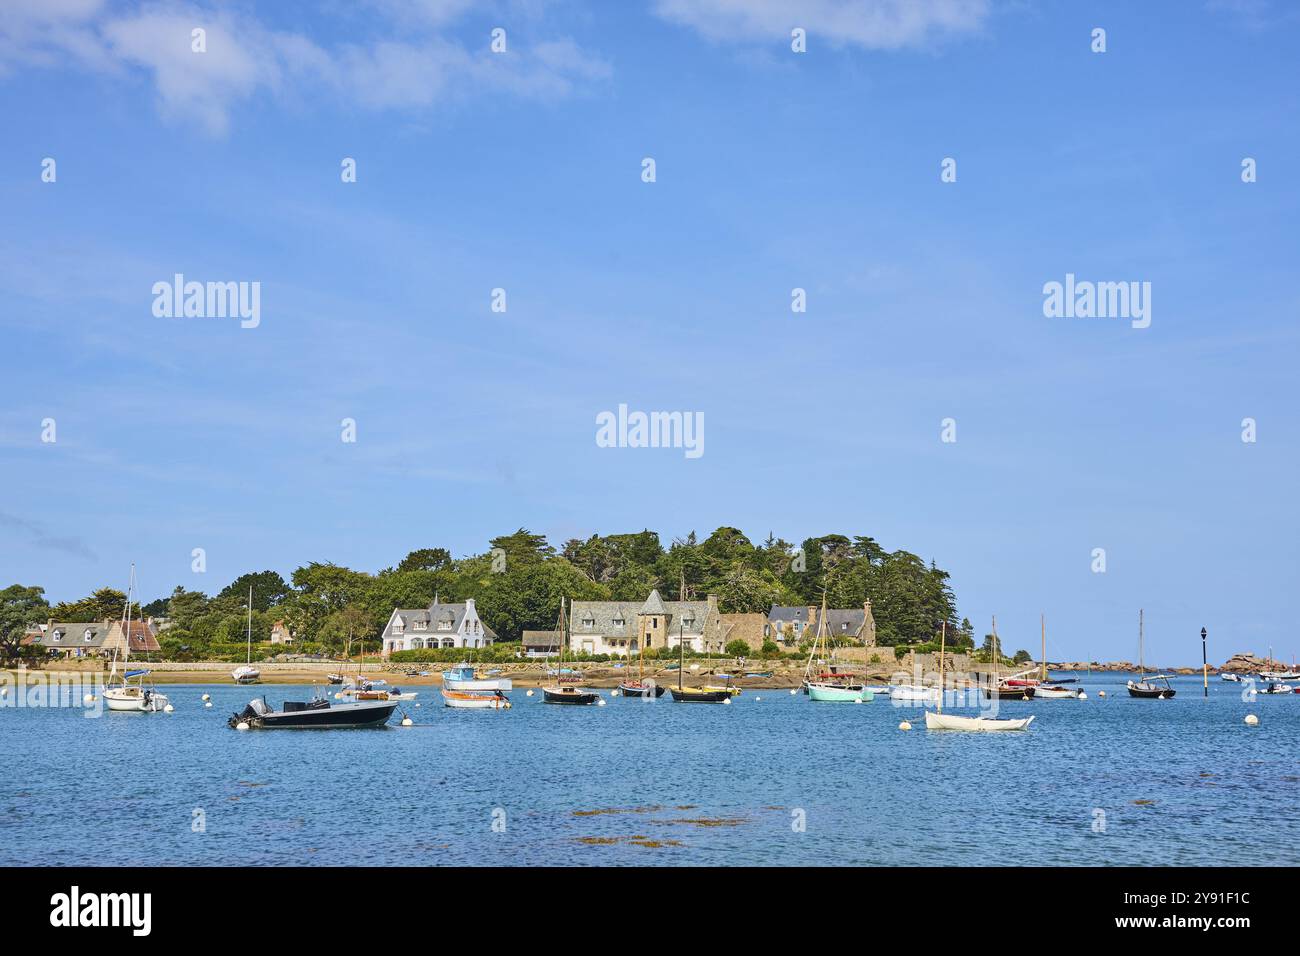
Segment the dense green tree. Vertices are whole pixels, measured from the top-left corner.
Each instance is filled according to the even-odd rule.
[[[39,653],[39,648],[25,651],[20,644],[29,627],[48,621],[50,608],[44,597],[44,588],[14,584],[0,591],[0,659],[9,660],[24,656],[31,656]]]
[[[106,586],[97,590],[91,595],[74,602],[61,603],[51,608],[51,615],[56,621],[75,622],[86,622],[120,620],[126,612],[126,593]],[[131,612],[133,619],[140,616],[140,607],[133,601]]]
[[[450,567],[452,563],[452,556],[448,550],[441,548],[426,548],[412,551],[400,562],[396,570],[400,572],[423,571],[437,571]]]
[[[253,594],[253,606],[255,610],[264,611],[282,603],[289,595],[290,588],[281,575],[274,571],[268,570],[259,572],[243,574],[220,592],[213,601],[221,602],[224,609],[246,608],[250,586]]]

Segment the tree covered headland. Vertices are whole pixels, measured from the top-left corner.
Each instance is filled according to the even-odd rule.
[[[253,587],[253,641],[268,641],[274,622],[282,620],[293,630],[297,650],[336,653],[360,639],[376,642],[394,607],[425,608],[438,596],[443,602],[475,599],[480,615],[503,641],[518,641],[524,629],[551,629],[561,599],[642,601],[654,587],[667,599],[700,599],[714,593],[723,612],[767,612],[771,605],[817,605],[825,585],[829,607],[853,608],[871,600],[880,645],[928,644],[946,621],[950,640],[969,639],[970,624],[959,620],[947,572],[907,551],[886,551],[870,537],[833,534],[806,539],[800,547],[772,536],[756,545],[736,528],[720,527],[702,541],[693,533],[666,546],[652,530],[569,540],[558,550],[543,537],[523,529],[492,539],[486,552],[457,559],[443,547],[414,550],[396,565],[374,574],[316,561],[294,570],[288,580],[271,570],[243,574],[213,596],[178,585],[170,595],[134,609],[133,614],[169,618],[170,626],[159,635],[165,657],[184,660],[241,652],[245,639],[248,591]],[[41,589],[15,585],[0,592],[0,655],[13,656],[26,626],[51,619],[69,622],[120,618],[126,595],[108,587],[78,601],[49,606]]]

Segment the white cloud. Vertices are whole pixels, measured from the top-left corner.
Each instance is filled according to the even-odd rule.
[[[101,0],[6,0],[0,7],[0,72],[20,66],[79,67],[103,72],[144,71],[151,75],[161,111],[168,118],[194,124],[214,136],[226,133],[234,106],[262,94],[307,100],[324,89],[367,109],[425,109],[453,95],[493,90],[532,99],[567,96],[580,85],[608,77],[609,63],[582,50],[571,39],[561,38],[528,45],[512,41],[508,55],[490,53],[486,39],[473,50],[431,31],[468,10],[467,0],[422,0],[414,5],[374,0],[375,5],[396,17],[391,26],[400,39],[384,38],[326,48],[303,33],[275,31],[253,17],[176,2],[153,4],[120,16]],[[206,30],[206,52],[193,52],[191,35],[196,26]]]
[[[853,45],[867,49],[891,49],[919,45],[944,36],[977,30],[989,12],[989,0],[656,0],[655,12],[665,19],[693,28],[714,41],[788,41],[793,27],[804,27],[811,38],[819,37],[835,46]]]

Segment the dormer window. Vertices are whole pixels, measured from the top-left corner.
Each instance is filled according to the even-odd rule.
[[[582,619],[583,627],[589,629],[593,628],[595,623],[594,616],[589,614]]]
[[[84,631],[84,641],[89,644],[93,639],[93,631],[89,628]]]
[[[847,622],[842,622],[841,626],[841,630],[843,631],[847,631]]]
[[[620,615],[613,618],[612,623],[613,627],[621,628],[625,626],[625,619]]]
[[[422,631],[427,630],[427,622],[419,621],[414,624],[414,630],[418,631]]]
[[[62,640],[63,636],[63,632],[57,629],[53,631],[53,641],[58,642]]]

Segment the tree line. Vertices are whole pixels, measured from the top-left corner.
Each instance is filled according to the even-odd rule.
[[[394,608],[426,608],[436,597],[451,602],[474,598],[481,618],[505,641],[517,641],[525,629],[552,629],[561,599],[642,601],[654,587],[667,599],[699,599],[716,594],[721,612],[767,612],[771,605],[819,605],[825,588],[828,607],[856,608],[871,600],[881,645],[923,644],[935,639],[945,622],[953,646],[974,642],[970,622],[959,619],[947,572],[907,551],[886,551],[871,537],[834,534],[806,539],[798,546],[771,535],[757,545],[734,527],[721,527],[701,541],[694,532],[664,547],[656,531],[568,539],[558,551],[544,536],[523,529],[491,539],[487,551],[457,559],[440,546],[412,551],[396,565],[372,574],[331,563],[312,562],[294,570],[288,580],[272,569],[243,574],[214,595],[177,585],[171,594],[132,609],[132,615],[169,619],[169,626],[158,635],[165,657],[184,660],[232,654],[244,646],[251,586],[253,642],[268,642],[273,624],[282,620],[294,633],[296,649],[334,654],[369,640],[373,649]],[[104,587],[77,601],[48,605],[41,587],[13,585],[0,592],[0,651],[13,658],[27,626],[51,620],[73,622],[118,619],[123,615],[126,594]]]

